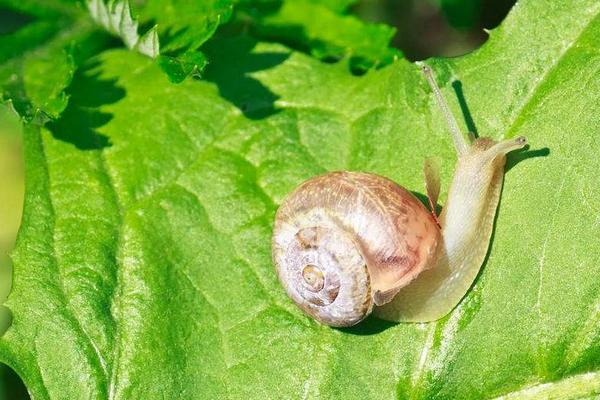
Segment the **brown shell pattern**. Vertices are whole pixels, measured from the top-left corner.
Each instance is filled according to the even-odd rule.
[[[431,267],[441,240],[440,230],[430,213],[414,195],[389,179],[373,174],[343,171],[330,173],[310,179],[302,184],[287,197],[277,212],[273,236],[273,259],[280,279],[288,294],[302,310],[323,323],[334,326],[350,326],[365,318],[375,305],[381,305],[391,300],[399,290],[424,270]]]

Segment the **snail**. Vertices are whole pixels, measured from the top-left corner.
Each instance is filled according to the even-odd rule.
[[[411,192],[388,179],[371,173],[343,171],[331,172],[305,181],[285,198],[276,213],[272,241],[272,257],[280,281],[291,299],[306,313],[321,323],[336,327],[353,326],[373,312],[378,318],[398,322],[427,322],[437,320],[448,314],[463,298],[474,281],[487,253],[502,185],[507,153],[524,147],[527,142],[523,136],[497,142],[487,137],[465,139],[441,94],[430,68],[421,63],[425,76],[448,123],[458,159],[446,202],[439,217],[435,213],[440,186],[439,174],[434,164],[426,160],[424,167],[425,184],[431,212]]]

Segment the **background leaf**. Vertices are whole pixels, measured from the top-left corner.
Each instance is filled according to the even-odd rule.
[[[310,0],[284,0],[275,6],[268,2],[264,8],[256,7],[256,2],[251,1],[241,2],[241,16],[237,17],[244,22],[244,13],[250,14],[250,24],[253,34],[265,39],[278,41],[309,53],[322,60],[337,60],[347,57],[351,60],[350,67],[357,72],[363,72],[371,68],[389,64],[395,59],[402,56],[401,52],[390,46],[390,42],[395,33],[395,29],[384,24],[368,24],[354,16],[343,14],[348,5],[348,1],[336,1],[322,2]]]
[[[597,182],[599,70],[600,4],[591,0],[573,5],[522,0],[485,46],[464,58],[431,62],[456,113],[465,112],[468,127],[495,138],[526,134],[532,144],[532,152],[511,157],[489,258],[473,289],[450,316],[431,324],[391,324],[372,318],[349,330],[324,328],[303,315],[286,297],[275,276],[269,255],[272,218],[282,198],[302,180],[330,169],[364,170],[386,175],[412,190],[423,191],[421,167],[426,156],[436,155],[444,159],[442,177],[447,186],[455,160],[444,122],[417,67],[401,59],[358,78],[348,72],[348,61],[328,65],[278,44],[258,43],[246,36],[219,38],[205,47],[211,61],[203,81],[191,80],[172,86],[153,62],[133,52],[110,50],[88,62],[73,75],[69,105],[54,124],[27,127],[25,134],[27,180],[25,212],[16,252],[14,289],[7,303],[14,315],[13,325],[0,340],[0,360],[17,370],[34,398],[373,398],[578,398],[600,394],[598,311],[599,288]]]
[[[138,35],[138,20],[132,17],[131,10],[128,0],[119,0],[107,2],[104,0],[86,0],[86,6],[92,19],[109,32],[121,38],[128,49],[135,49],[141,53],[153,58],[157,57],[159,53],[159,42],[156,27],[150,29],[142,35]]]
[[[220,25],[228,21],[232,12],[233,0],[205,0],[192,2],[185,0],[149,0],[141,10],[141,19],[148,21],[153,21],[157,23],[161,42],[161,56],[160,64],[172,82],[178,83],[190,75],[198,75],[206,65],[206,59],[202,53],[196,50],[212,36]]]
[[[10,29],[0,33],[0,100],[11,100],[12,105],[24,121],[42,124],[59,116],[68,104],[68,97],[65,91],[71,81],[74,71],[81,62],[100,49],[105,48],[108,39],[95,31],[92,21],[72,2],[64,1],[50,1],[40,5],[35,1],[0,0],[0,17],[16,21]]]
[[[62,53],[54,54],[51,58],[47,58],[31,60],[24,64],[24,71],[23,80],[25,91],[32,102],[34,107],[48,115],[51,118],[57,118],[67,106],[68,98],[63,90],[70,84],[74,71],[75,67],[73,59],[71,55],[64,51]]]

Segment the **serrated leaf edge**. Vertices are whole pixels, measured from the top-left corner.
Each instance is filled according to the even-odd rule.
[[[152,58],[156,58],[160,53],[160,46],[156,25],[140,37],[138,31],[138,21],[132,17],[130,4],[128,0],[110,0],[106,3],[105,0],[86,0],[86,5],[91,16],[94,21],[103,27],[109,32],[120,37],[129,49],[135,49],[139,52]]]

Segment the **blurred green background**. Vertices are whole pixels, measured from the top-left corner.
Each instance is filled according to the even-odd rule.
[[[384,23],[393,26],[398,30],[392,45],[402,50],[409,60],[419,60],[434,56],[457,56],[468,52],[478,47],[486,41],[488,35],[483,29],[491,29],[500,24],[516,0],[359,0],[348,10],[366,21]],[[0,305],[3,304],[10,290],[12,269],[9,254],[14,245],[21,216],[24,187],[24,175],[20,121],[10,107],[0,103]],[[0,365],[0,400],[28,398],[26,390],[16,374],[8,367]],[[5,9],[0,4],[0,37],[4,34],[15,32],[28,24],[33,18]],[[11,319],[10,312],[4,306],[0,306],[0,336],[9,327]]]
[[[4,303],[10,289],[12,269],[9,254],[14,245],[17,231],[19,226],[22,208],[24,185],[23,161],[21,147],[21,129],[19,119],[6,105],[0,105],[0,304]],[[24,390],[17,377],[6,367],[0,365],[0,400],[23,398]],[[5,306],[0,306],[0,336],[9,327],[11,317],[9,311]]]

